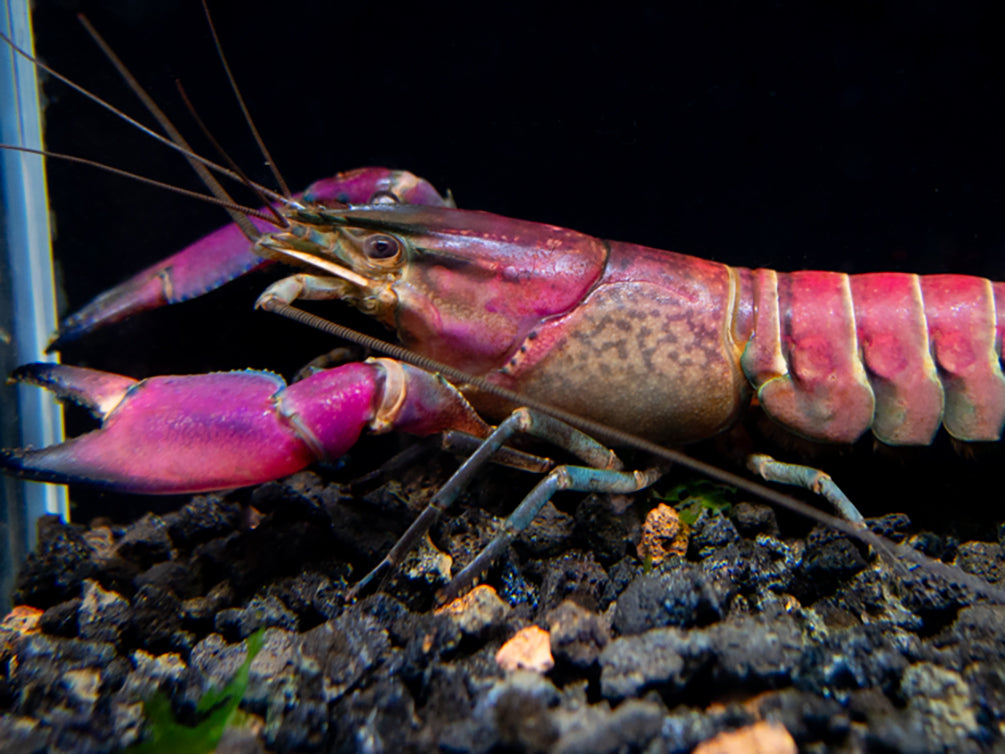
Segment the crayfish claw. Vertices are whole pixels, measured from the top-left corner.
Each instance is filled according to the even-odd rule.
[[[60,322],[56,336],[46,348],[47,353],[61,350],[68,344],[95,330],[121,321],[137,313],[160,307],[172,302],[170,294],[171,286],[170,267],[163,264],[144,271],[98,296],[78,311],[68,316]]]
[[[249,371],[149,378],[140,382],[122,376],[83,368],[49,364],[38,364],[20,369],[15,377],[39,385],[91,408],[101,419],[101,428],[44,449],[4,449],[0,463],[24,478],[64,483],[83,482],[129,492],[152,494],[177,494],[231,488],[273,479],[302,469],[316,456],[279,412],[277,403],[286,385],[276,374]]]
[[[365,430],[399,429],[423,436],[450,429],[485,434],[489,430],[457,390],[434,375],[385,359],[322,370],[290,386],[276,374],[253,370],[153,377],[140,381],[90,369],[52,364],[36,364],[18,369],[13,378],[53,390],[57,394],[88,406],[101,420],[101,428],[47,448],[4,450],[0,462],[22,477],[63,483],[81,481],[122,491],[147,494],[177,494],[229,489],[270,481],[293,473],[322,458],[337,458],[347,451]]]
[[[11,373],[10,381],[28,384],[48,389],[61,399],[67,399],[86,408],[97,418],[104,419],[123,399],[130,388],[137,384],[137,380],[124,376],[81,367],[70,366],[47,362],[40,362],[20,366]]]

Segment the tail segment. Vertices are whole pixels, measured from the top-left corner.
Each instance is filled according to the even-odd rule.
[[[769,270],[741,271],[751,278],[753,329],[740,362],[766,412],[794,431],[815,441],[852,442],[870,428],[880,441],[893,445],[923,445],[931,442],[940,424],[955,438],[967,441],[999,441],[1005,422],[1005,376],[1001,370],[1005,351],[1005,285],[970,276],[879,273],[850,276],[827,272],[776,273]]]

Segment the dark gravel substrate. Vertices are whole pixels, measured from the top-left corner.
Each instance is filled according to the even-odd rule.
[[[443,584],[444,558],[428,547],[379,593],[345,605],[346,586],[386,550],[445,472],[432,464],[356,498],[311,472],[230,496],[197,497],[176,512],[145,516],[126,528],[96,521],[89,528],[44,521],[39,546],[20,573],[16,603],[29,632],[10,615],[0,635],[0,738],[5,752],[114,751],[134,743],[150,731],[143,702],[160,689],[178,720],[192,726],[202,717],[196,704],[211,689],[225,687],[247,658],[248,637],[260,636],[263,645],[251,661],[238,724],[227,731],[218,751],[685,752],[717,734],[765,720],[780,722],[803,751],[992,751],[1005,745],[1005,608],[920,577],[907,584],[846,538],[816,529],[804,539],[782,538],[769,508],[742,503],[727,516],[704,515],[694,527],[688,554],[647,570],[633,554],[640,527],[637,509],[617,517],[603,497],[566,496],[572,514],[550,508],[485,580],[495,589],[462,612],[433,612],[435,590]],[[432,541],[454,558],[454,572],[489,535],[516,482],[506,471],[492,471],[454,518],[435,529]],[[1002,579],[1005,557],[1001,544],[972,542],[949,547],[936,535],[912,535],[905,516],[888,516],[875,526],[997,583]],[[494,655],[518,630],[533,624],[549,631],[554,666],[546,673],[501,670]]]

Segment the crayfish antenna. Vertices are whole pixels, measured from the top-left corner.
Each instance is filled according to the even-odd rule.
[[[105,100],[66,77],[23,49],[17,46],[9,36],[0,32],[0,40],[4,41],[13,51],[50,75],[113,114],[139,131],[161,143],[183,154],[188,158],[211,170],[234,180],[241,181],[240,176],[228,169],[165,137],[131,117]],[[285,204],[296,204],[292,199],[258,184],[258,188],[271,200]],[[225,199],[220,202],[225,205],[234,205],[232,201]],[[27,149],[21,148],[22,151],[33,151]],[[8,150],[15,147],[5,146]]]
[[[83,14],[78,14],[78,19],[85,29],[115,68],[126,83],[168,135],[171,141],[182,153],[208,190],[219,199],[233,204],[233,200],[222,186],[212,175],[200,159],[196,159],[194,151],[171,121],[142,87],[129,70]],[[242,230],[249,240],[255,240],[261,235],[247,217],[237,211],[227,210],[232,219]],[[239,180],[245,181],[246,177],[238,175]]]
[[[262,193],[251,179],[222,146],[199,115],[184,89],[179,79],[176,84],[180,95],[190,114],[204,135],[231,169],[240,176],[246,187],[250,189],[273,217],[276,225],[283,228],[289,227],[289,221],[274,207],[268,202],[268,198]],[[246,234],[250,241],[255,239]],[[239,226],[244,230],[244,224]]]
[[[229,82],[249,128],[281,192],[287,197],[292,197],[291,191],[283,178],[255,124],[226,57],[208,6],[206,0],[202,0],[202,5],[210,31],[214,39],[215,47]]]

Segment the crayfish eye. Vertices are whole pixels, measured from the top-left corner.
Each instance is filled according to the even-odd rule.
[[[372,205],[396,205],[402,203],[399,197],[391,191],[387,190],[379,190],[372,195],[368,203]]]
[[[364,254],[370,259],[375,260],[388,260],[394,257],[398,254],[400,247],[399,243],[395,238],[385,235],[375,235],[366,239],[363,245]]]

